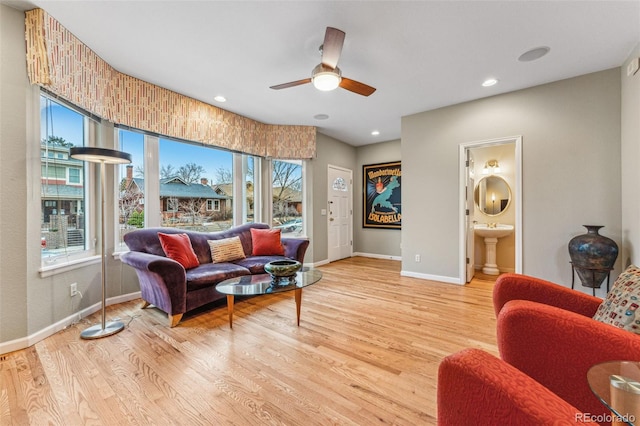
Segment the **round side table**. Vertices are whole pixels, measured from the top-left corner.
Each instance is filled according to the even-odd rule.
[[[640,425],[640,362],[634,361],[610,361],[595,365],[588,370],[587,379],[592,392],[599,398],[604,405],[612,411],[612,425]]]

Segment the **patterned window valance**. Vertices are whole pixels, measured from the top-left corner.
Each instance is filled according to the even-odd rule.
[[[316,153],[316,128],[311,126],[296,126],[264,124],[124,74],[114,69],[42,9],[35,9],[26,12],[27,65],[30,82],[44,87],[72,103],[111,122],[159,134],[221,147],[258,156],[291,159],[303,159],[314,158]]]

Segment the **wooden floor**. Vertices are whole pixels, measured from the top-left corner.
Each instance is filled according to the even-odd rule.
[[[399,276],[401,262],[357,257],[320,267],[325,278],[303,291],[301,325],[296,327],[293,292],[236,300],[233,331],[229,329],[225,304],[185,316],[177,328],[168,328],[166,315],[154,308],[139,310],[140,300],[108,307],[107,320],[118,317],[128,325],[120,334],[97,340],[80,340],[79,332],[100,320],[99,312],[27,349],[0,356],[0,425],[344,425],[371,425],[375,424],[426,425],[436,424],[436,384],[438,364],[443,357],[466,347],[478,347],[497,354],[491,295],[494,277],[480,276],[464,287]]]

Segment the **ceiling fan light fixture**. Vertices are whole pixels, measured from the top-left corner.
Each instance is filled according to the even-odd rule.
[[[337,66],[334,70],[321,64],[320,64],[314,68],[312,75],[312,82],[315,88],[322,91],[330,91],[336,89],[339,85],[342,79],[340,70]]]

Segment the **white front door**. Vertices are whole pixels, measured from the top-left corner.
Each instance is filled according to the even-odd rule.
[[[328,223],[328,261],[334,261],[352,256],[352,225],[353,221],[352,202],[352,171],[334,166],[328,166],[328,207],[327,211]]]

